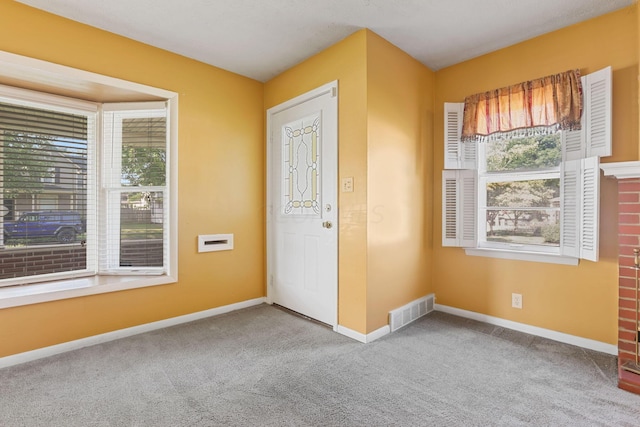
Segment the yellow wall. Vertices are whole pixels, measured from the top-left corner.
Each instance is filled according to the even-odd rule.
[[[339,324],[361,333],[369,333],[388,324],[388,311],[430,293],[431,190],[432,162],[433,72],[397,48],[369,30],[361,30],[332,47],[292,68],[265,84],[265,107],[269,108],[333,80],[338,80],[339,94],[339,178],[354,177],[354,193],[339,193]]]
[[[615,181],[602,179],[600,258],[598,263],[583,261],[576,267],[465,256],[463,249],[441,247],[441,216],[434,215],[434,285],[438,303],[613,344],[617,341],[617,218]],[[579,67],[584,75],[609,65],[613,66],[613,155],[603,162],[638,160],[638,44],[636,7],[634,6],[441,70],[436,73],[436,113],[434,189],[434,210],[441,213],[441,172],[443,165],[443,108],[443,102],[463,102],[464,96]],[[510,308],[512,292],[523,294],[523,310]]]
[[[6,51],[179,92],[179,284],[168,285],[0,310],[0,357],[84,337],[264,296],[265,110],[330,81],[339,80],[339,177],[354,177],[354,193],[339,193],[339,324],[365,334],[385,325],[388,311],[435,290],[439,303],[610,343],[616,343],[617,285],[615,181],[603,180],[600,262],[573,267],[464,256],[462,249],[441,248],[441,172],[443,164],[443,102],[461,102],[466,95],[577,67],[585,74],[611,64],[614,69],[614,155],[606,161],[636,160],[639,156],[638,106],[638,18],[635,6],[513,46],[434,73],[370,31],[363,29],[264,84],[179,56],[12,2],[0,0],[0,50]],[[235,232],[235,250],[227,252],[196,254],[196,234]],[[510,308],[511,292],[523,293],[524,309]]]
[[[264,217],[263,84],[162,50],[30,8],[16,2],[3,0],[0,4],[0,50],[27,56],[174,91],[179,94],[179,282],[175,284],[59,301],[0,310],[0,357],[67,341],[193,312],[264,296]],[[235,233],[234,251],[198,254],[196,250],[196,235],[205,233]]]
[[[373,32],[367,32],[368,181],[368,212],[367,233],[368,237],[367,302],[367,332],[371,332],[387,324],[389,311],[431,293],[432,212],[431,208],[433,163],[434,72]]]
[[[339,177],[354,177],[354,191],[350,193],[339,193],[339,262],[338,321],[340,325],[362,333],[366,333],[367,241],[367,131],[366,127],[367,99],[366,49],[367,31],[362,30],[353,34],[342,41],[285,72],[265,84],[265,110],[331,81],[338,80],[339,148]]]

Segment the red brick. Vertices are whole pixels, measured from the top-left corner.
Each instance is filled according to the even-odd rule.
[[[640,394],[640,375],[628,371],[622,368],[625,363],[621,363],[618,370],[619,376],[618,387],[622,389],[633,393]],[[631,362],[635,362],[634,358]]]
[[[619,330],[624,331],[632,331],[637,330],[637,326],[635,326],[635,317],[633,317],[629,319],[623,318],[624,319],[619,319]]]
[[[632,235],[639,236],[640,234],[640,226],[638,225],[619,225],[618,228],[618,234],[621,235]],[[636,207],[635,208],[640,212],[640,208]]]
[[[629,278],[635,280],[636,275],[635,277],[636,272],[635,268],[631,268],[630,266],[624,266],[620,265],[619,268],[619,277],[624,278]]]
[[[638,332],[640,333],[637,326],[635,326],[636,324],[635,320],[635,316],[630,319],[626,319],[620,320],[621,323],[618,332],[623,333],[633,333]]]
[[[22,268],[6,268],[2,270],[4,271],[3,272],[8,274],[9,273],[19,273],[24,271],[24,269]]]
[[[634,249],[640,249],[639,247],[633,246],[620,245],[619,248],[619,255],[622,256],[628,256],[633,257],[634,255]],[[640,251],[639,254],[640,256]]]
[[[619,266],[624,267],[630,269],[635,278],[635,276],[635,264],[635,258],[633,254],[626,256],[625,256],[621,254],[618,259],[619,263]],[[640,258],[639,256],[639,260],[640,262]]]
[[[640,204],[621,204],[618,206],[618,210],[619,214],[625,213],[640,213]]]
[[[634,346],[635,346],[636,340],[635,342],[637,332],[632,330],[630,331],[626,330],[624,331],[619,331],[619,336],[618,343],[621,344],[630,344]]]
[[[619,351],[623,351],[635,354],[636,349],[636,345],[634,341],[634,343],[622,341],[619,341],[618,345]]]
[[[629,256],[618,256],[619,271],[619,275],[623,277],[628,277],[635,278],[635,274],[636,270],[634,267],[633,258]],[[42,263],[44,261],[38,261],[38,263]]]
[[[620,367],[624,362],[631,360],[635,360],[635,351],[631,351],[633,352],[619,352],[618,357]]]
[[[635,310],[631,310],[620,307],[618,309],[618,314],[619,318],[621,318],[631,320],[635,319]]]
[[[618,291],[619,295],[620,300],[621,299],[625,298],[626,299],[635,299],[636,297],[636,293],[635,289],[632,289],[624,287],[620,287]]]
[[[636,335],[637,337],[637,332],[631,331],[619,331],[618,334],[619,338],[619,342],[624,342],[635,343]]]
[[[628,224],[632,225],[639,224],[640,222],[640,215],[636,214],[620,214],[618,218],[619,225],[620,224]]]
[[[640,191],[640,180],[638,179],[627,179],[623,180],[619,180],[618,183],[618,191],[619,193],[630,192],[634,192]]]
[[[620,288],[633,289],[635,290],[636,286],[635,278],[621,277],[618,279],[619,285]]]
[[[618,384],[618,388],[636,394],[640,394],[640,386],[636,384],[623,381],[619,381]]]
[[[640,241],[639,236],[618,236],[618,241],[620,245],[628,245],[636,247],[640,245]]]
[[[618,200],[619,204],[626,203],[638,203],[640,200],[640,194],[637,192],[620,192],[618,196]]]
[[[635,310],[636,308],[636,300],[634,299],[624,299],[620,298],[619,301],[619,307],[624,308]]]

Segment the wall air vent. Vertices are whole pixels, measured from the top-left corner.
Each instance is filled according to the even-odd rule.
[[[234,245],[234,234],[213,234],[209,235],[198,235],[198,252],[207,252],[227,250],[232,250]]]
[[[434,310],[434,293],[427,296],[411,302],[406,305],[389,312],[389,323],[391,332],[393,332]]]

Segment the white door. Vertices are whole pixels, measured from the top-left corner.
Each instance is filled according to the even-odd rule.
[[[337,239],[338,235],[337,212],[337,82],[333,82],[268,110],[267,115],[268,138],[267,233],[267,247],[268,301],[282,306],[335,327],[337,326]]]

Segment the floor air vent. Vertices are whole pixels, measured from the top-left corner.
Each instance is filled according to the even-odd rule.
[[[392,332],[412,322],[430,312],[434,310],[434,295],[430,293],[430,295],[414,301],[400,308],[390,311],[389,316],[390,328]]]

